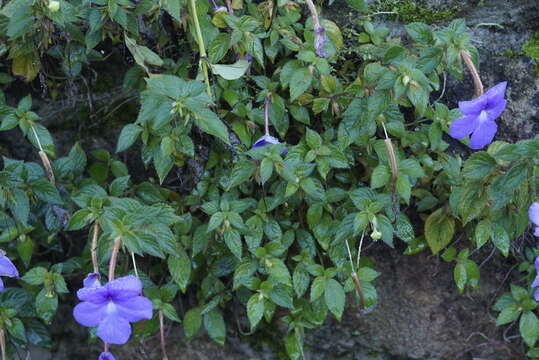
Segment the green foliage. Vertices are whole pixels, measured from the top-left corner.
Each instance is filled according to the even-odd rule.
[[[40,123],[30,96],[22,98],[16,107],[7,105],[0,91],[0,131],[18,128],[30,143],[50,156],[56,182],[48,181],[46,165],[4,157],[0,180],[0,243],[22,274],[21,280],[8,280],[8,289],[0,294],[0,326],[10,334],[10,349],[32,345],[52,347],[46,326],[53,320],[59,303],[69,304],[84,275],[91,271],[92,239],[97,228],[96,247],[97,265],[104,276],[114,239],[122,239],[118,271],[132,268],[132,258],[142,263],[137,272],[154,307],[170,321],[181,322],[186,337],[192,338],[203,329],[216,343],[225,344],[228,324],[225,308],[240,303],[253,331],[272,328],[278,322],[287,326],[280,345],[292,359],[301,359],[305,329],[323,325],[329,315],[340,321],[346,317],[346,299],[361,298],[352,276],[357,273],[366,310],[372,309],[377,302],[375,262],[359,246],[394,247],[406,256],[429,250],[455,265],[453,275],[460,292],[480,286],[479,258],[472,248],[490,247],[503,257],[516,257],[512,242],[526,235],[528,205],[537,195],[539,137],[514,144],[498,142],[464,159],[453,151],[445,134],[459,112],[435,101],[443,72],[462,79],[461,49],[478,58],[463,20],[455,20],[446,27],[433,29],[414,16],[406,27],[409,41],[389,37],[390,29],[362,20],[356,58],[338,61],[343,42],[338,26],[326,19],[321,20],[328,36],[326,59],[315,55],[312,21],[297,4],[277,2],[277,10],[248,0],[234,14],[212,13],[208,2],[196,1],[197,22],[184,0],[108,1],[60,1],[59,11],[53,11],[40,2],[11,0],[0,9],[0,53],[10,58],[11,72],[30,81],[39,74],[49,56],[59,61],[50,82],[60,89],[71,82],[84,82],[86,72],[99,62],[109,63],[96,48],[125,46],[132,66],[124,72],[124,85],[137,96],[138,116],[122,124],[114,155],[102,148],[88,153],[76,143],[66,156],[57,153],[51,133]],[[527,290],[515,290],[494,308],[501,313],[496,324],[505,325],[518,320],[522,340],[534,351],[538,329],[535,304]],[[283,144],[250,148],[264,132],[264,101],[270,99],[268,110],[271,131]],[[195,171],[192,188],[172,186],[175,170],[182,177]],[[156,175],[143,180],[130,166],[140,157],[145,167]],[[137,336],[150,336],[158,327],[156,317],[136,330]],[[195,303],[182,314],[178,312],[177,299],[187,292]],[[180,44],[161,25],[163,16],[170,16]],[[198,22],[208,57],[201,56],[195,29]],[[423,13],[409,1],[398,12]],[[366,10],[364,1],[347,1],[354,9]],[[159,35],[152,39],[141,32],[140,24]],[[75,244],[67,246],[63,240],[66,231]],[[360,257],[357,265],[348,257]],[[191,60],[200,57],[199,67]],[[205,69],[211,72],[206,84]]]

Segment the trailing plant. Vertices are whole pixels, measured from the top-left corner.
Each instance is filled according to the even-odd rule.
[[[536,247],[521,248],[532,235],[527,212],[537,196],[539,164],[539,136],[512,144],[494,140],[498,118],[506,107],[504,82],[484,91],[478,69],[478,52],[462,19],[436,30],[417,21],[406,25],[407,37],[392,37],[388,28],[369,21],[369,9],[361,0],[347,2],[363,14],[355,57],[340,56],[344,44],[340,29],[310,1],[254,1],[116,0],[10,0],[0,8],[0,53],[5,59],[0,96],[0,130],[22,133],[37,152],[39,162],[4,158],[0,179],[1,274],[8,285],[0,295],[0,345],[7,354],[30,345],[52,347],[47,328],[55,317],[60,302],[75,306],[75,319],[105,343],[100,359],[113,359],[114,345],[128,342],[132,331],[135,337],[160,336],[163,358],[167,358],[164,327],[180,321],[188,339],[203,330],[217,343],[225,344],[228,328],[237,326],[225,316],[228,307],[241,304],[252,332],[286,324],[281,344],[290,359],[302,358],[306,330],[323,325],[330,315],[340,321],[346,314],[346,302],[368,315],[378,301],[375,280],[379,275],[368,248],[395,247],[408,257],[427,250],[454,264],[455,284],[460,292],[476,289],[480,284],[482,248],[491,248],[494,256],[522,263],[518,269],[524,274],[496,304],[499,326],[519,321],[520,334],[530,357],[538,357],[539,324],[531,283],[536,272],[530,263],[538,253]],[[109,63],[120,51],[132,61],[124,76],[123,87],[137,95],[134,101],[140,108],[136,117],[125,121],[114,149],[85,149],[75,142],[67,154],[59,153],[52,136],[32,108],[32,95],[25,96],[13,107],[10,84],[39,83],[61,93],[88,87],[94,65]],[[474,78],[475,98],[451,109],[443,103],[446,76]],[[149,175],[134,173],[135,155],[141,159]],[[191,298],[185,313],[177,312],[179,298]],[[193,183],[175,186],[178,176]],[[530,220],[539,226],[537,217],[530,212]]]

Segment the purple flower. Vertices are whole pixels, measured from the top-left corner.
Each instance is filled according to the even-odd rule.
[[[102,286],[96,284],[95,280],[86,278],[85,286],[77,291],[77,296],[82,302],[75,307],[73,313],[75,320],[81,324],[88,327],[93,327],[97,326],[97,334],[104,342],[114,344],[125,344],[128,340],[131,334],[131,327],[130,323],[152,318],[152,304],[150,300],[140,295],[142,290],[142,284],[139,279],[134,276],[130,275],[109,282]]]
[[[253,144],[252,148],[263,147],[267,145],[276,145],[281,144],[280,141],[276,138],[270,135],[266,134],[260,138]],[[281,155],[285,155],[288,153],[288,149],[285,148],[281,151]]]
[[[532,290],[535,289],[534,296],[536,301],[539,301],[539,288],[536,287],[539,287],[539,256],[538,256],[535,261],[535,266],[537,274],[537,275],[534,281],[531,286]]]
[[[101,286],[100,279],[99,281],[100,275],[97,273],[91,273],[87,275],[87,277],[83,280],[83,284],[84,288],[94,288],[99,287]]]
[[[114,356],[109,352],[102,352],[99,357],[98,360],[115,360]]]
[[[535,227],[534,236],[539,237],[539,202],[533,202],[529,208],[528,213],[530,221],[535,225]]]
[[[495,121],[502,113],[506,107],[507,101],[504,99],[507,82],[503,82],[498,84],[479,97],[470,101],[465,101],[459,102],[459,108],[463,114],[463,116],[453,121],[450,126],[450,135],[454,138],[459,139],[463,139],[471,134],[470,145],[471,149],[481,149],[485,146],[491,143],[497,130],[497,125]]]
[[[0,250],[0,276],[5,276],[14,278],[18,278],[19,274],[16,268],[9,258],[6,257],[4,251]],[[4,290],[4,285],[2,280],[0,277],[0,292]]]
[[[320,25],[316,24],[314,28],[315,37],[314,42],[315,49],[318,56],[323,58],[328,57],[329,54],[323,49],[325,43],[327,39],[326,36],[326,32],[325,28]]]

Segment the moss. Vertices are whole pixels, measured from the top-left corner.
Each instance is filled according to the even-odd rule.
[[[539,31],[537,31],[523,46],[522,51],[523,49],[524,54],[532,58],[536,61],[539,62]]]
[[[459,12],[458,8],[453,8],[442,10],[433,10],[417,4],[411,0],[383,0],[378,3],[376,11],[388,11],[395,12],[394,18],[402,21],[406,23],[415,22],[421,22],[429,24],[434,24],[448,21],[456,18]]]

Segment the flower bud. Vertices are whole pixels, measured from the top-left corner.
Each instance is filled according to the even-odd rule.
[[[60,9],[60,5],[59,1],[53,0],[51,1],[49,1],[48,8],[51,12],[56,12]]]
[[[409,76],[405,75],[402,79],[403,84],[406,86],[407,86],[410,81],[411,80]]]
[[[370,234],[372,235],[370,235],[373,240],[377,240],[381,239],[382,235],[381,232],[380,232],[376,229]]]

